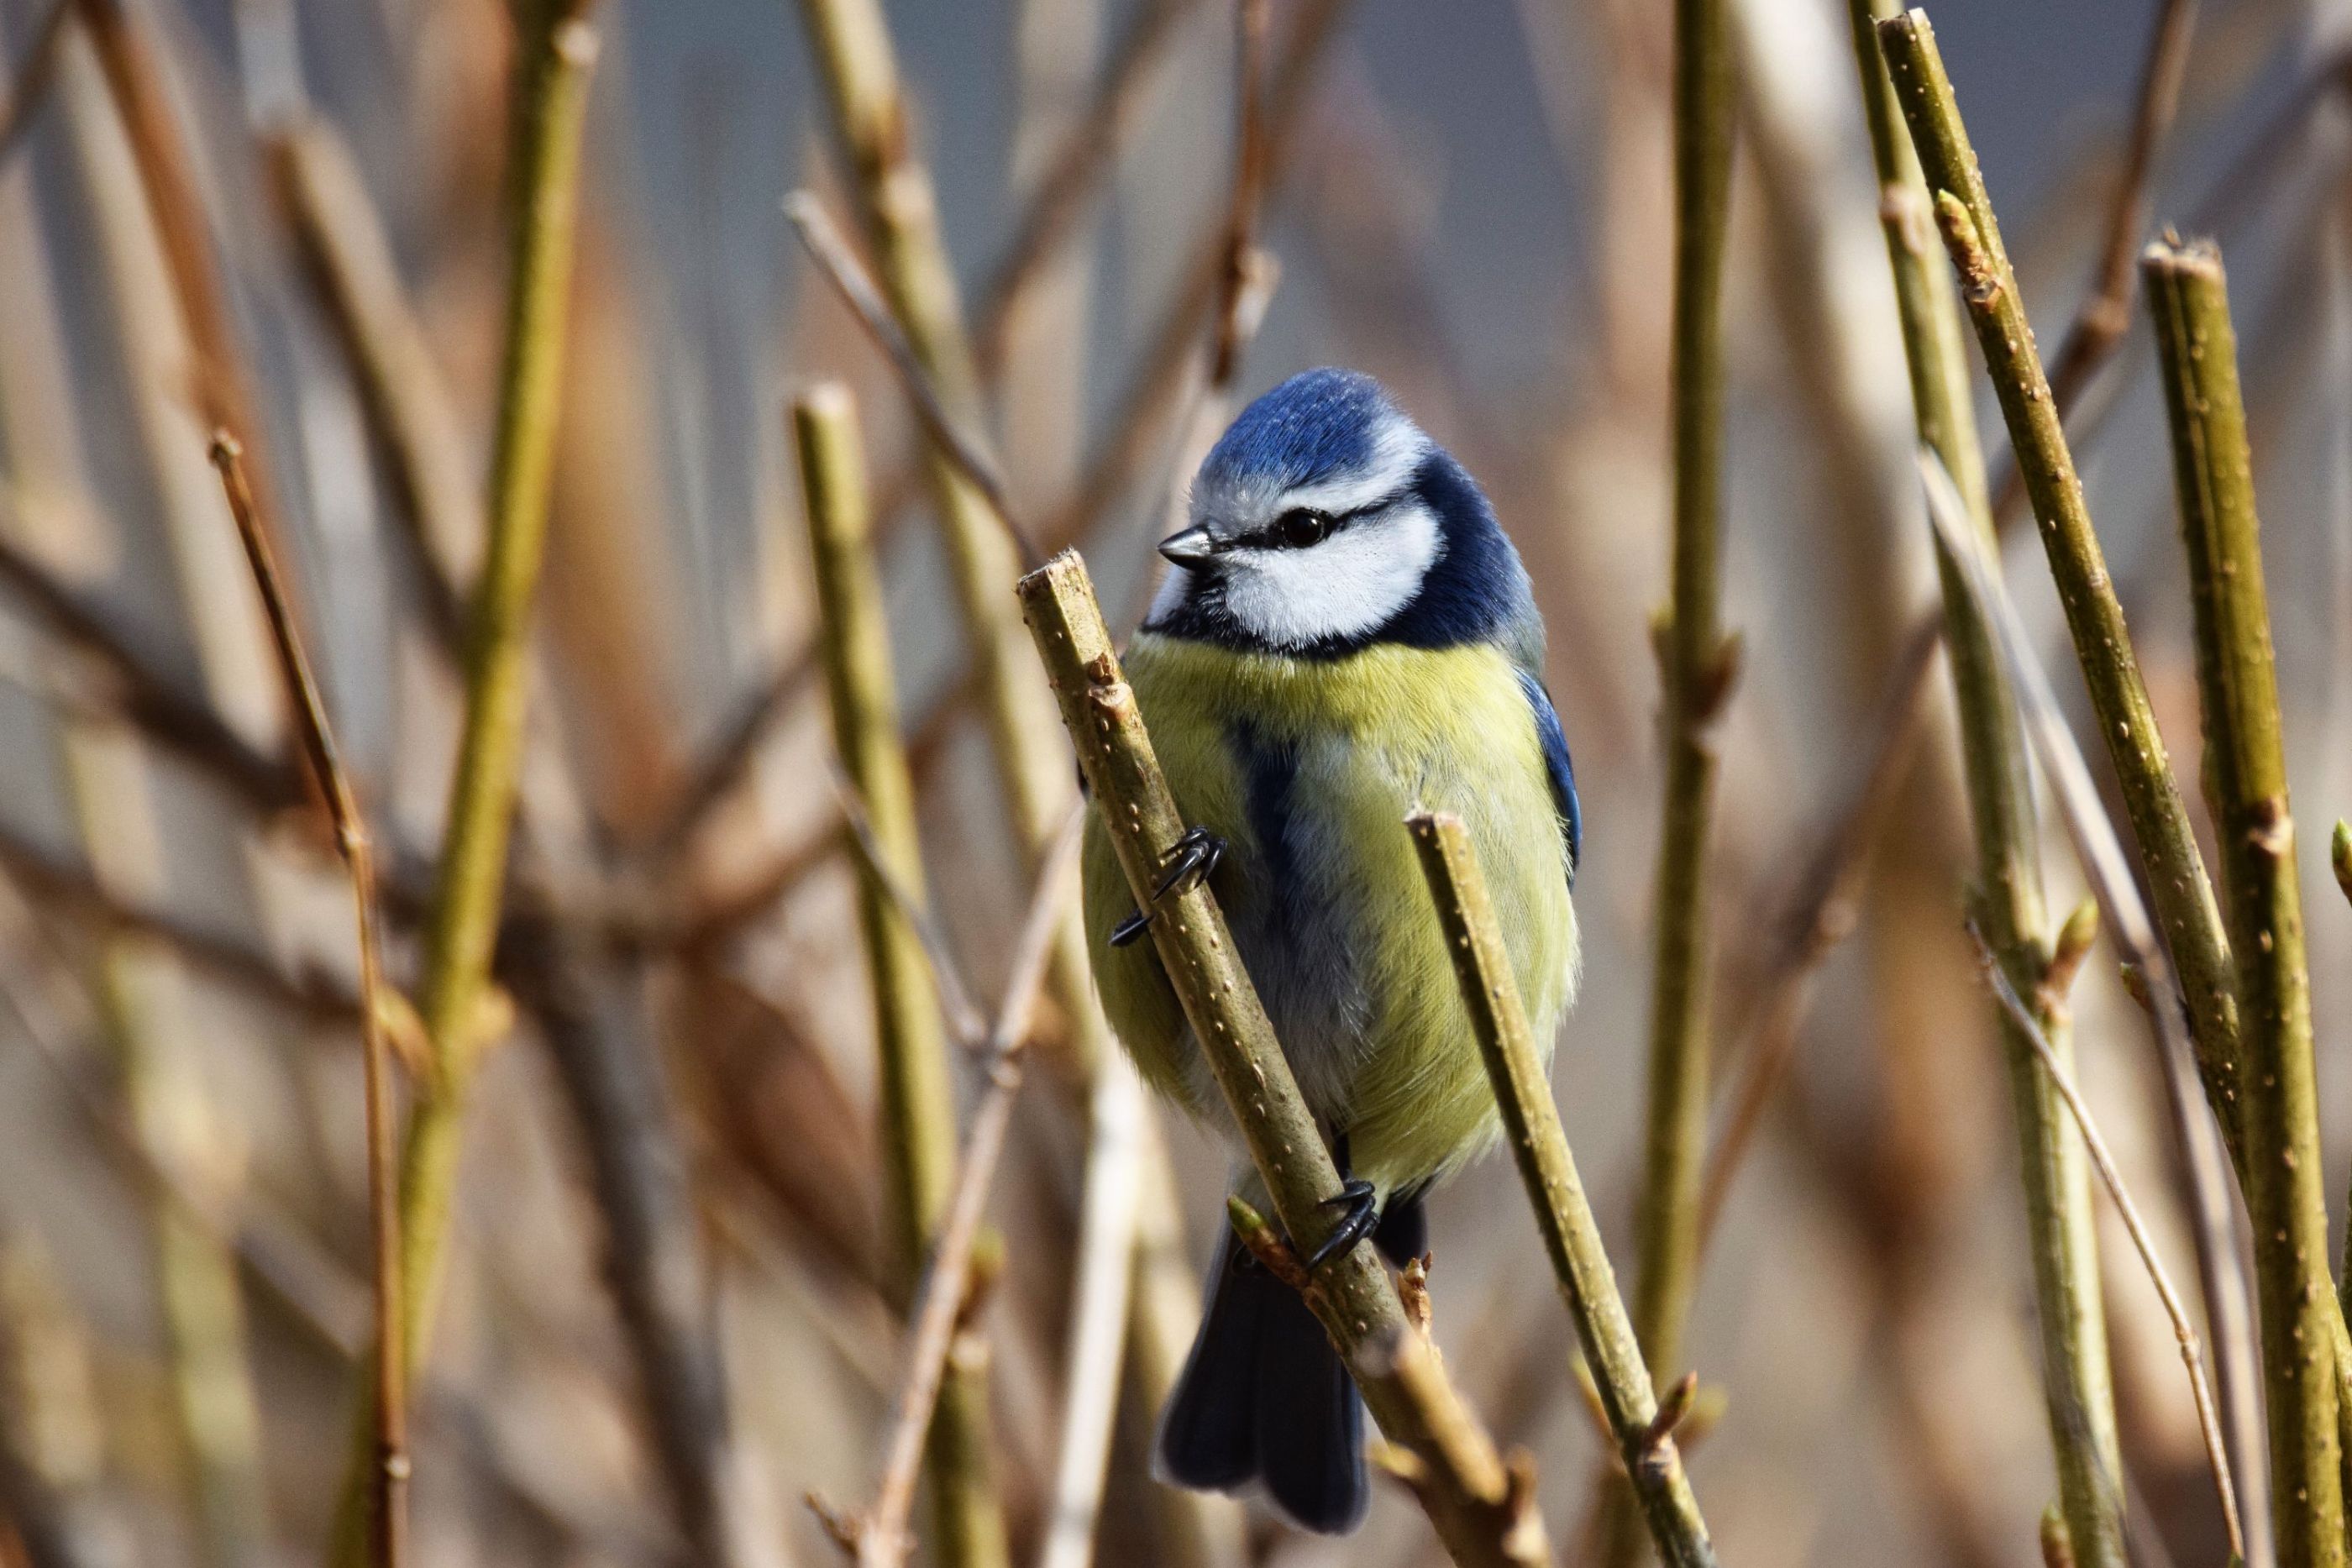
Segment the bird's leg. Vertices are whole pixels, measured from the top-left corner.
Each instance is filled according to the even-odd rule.
[[[1344,1208],[1343,1218],[1305,1260],[1309,1271],[1318,1270],[1325,1262],[1348,1251],[1376,1230],[1381,1217],[1373,1184],[1361,1178],[1347,1178],[1339,1194],[1322,1201],[1322,1207]]]
[[[1169,895],[1196,886],[1213,873],[1226,849],[1225,841],[1204,828],[1195,827],[1187,831],[1171,849],[1162,875],[1151,892],[1150,902],[1156,904]],[[1150,925],[1152,911],[1146,909],[1132,914],[1114,926],[1108,939],[1112,947],[1125,947],[1139,940]]]

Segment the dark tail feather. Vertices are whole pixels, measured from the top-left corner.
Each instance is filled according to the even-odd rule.
[[[1249,1258],[1236,1239],[1227,1236],[1206,1315],[1161,1424],[1159,1458],[1165,1479],[1196,1490],[1231,1492],[1262,1480],[1269,1500],[1294,1522],[1317,1532],[1343,1535],[1361,1524],[1370,1500],[1361,1402],[1321,1325],[1297,1293]],[[1392,1196],[1374,1239],[1396,1263],[1424,1251],[1426,1229],[1417,1191]]]
[[[1324,1534],[1346,1534],[1361,1524],[1369,1505],[1370,1488],[1364,1452],[1363,1414],[1359,1396],[1323,1328],[1296,1292],[1276,1281],[1282,1310],[1265,1313],[1259,1343],[1255,1421],[1259,1470],[1270,1501],[1300,1527]]]
[[[1258,1352],[1264,1321],[1290,1291],[1263,1269],[1251,1266],[1236,1238],[1226,1236],[1209,1304],[1195,1342],[1162,1418],[1159,1447],[1160,1468],[1168,1480],[1196,1490],[1232,1491],[1245,1486],[1258,1472],[1255,1418]]]

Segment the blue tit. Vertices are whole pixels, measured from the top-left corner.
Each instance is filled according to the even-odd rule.
[[[1173,566],[1126,654],[1125,672],[1235,942],[1356,1203],[1336,1240],[1371,1239],[1397,1263],[1424,1250],[1423,1193],[1498,1136],[1497,1113],[1404,819],[1420,808],[1459,815],[1477,848],[1536,1037],[1547,1049],[1577,989],[1578,938],[1570,890],[1580,849],[1579,808],[1561,726],[1540,678],[1544,632],[1523,566],[1475,481],[1364,375],[1328,368],[1293,377],[1249,406],[1207,455],[1191,490],[1191,526],[1160,546]],[[1336,1354],[1306,1305],[1227,1237],[1199,1336],[1161,1423],[1158,1460],[1164,1479],[1202,1490],[1258,1491],[1297,1525],[1333,1534],[1354,1529],[1369,1504],[1360,1405]],[[1113,1028],[1155,1089],[1232,1136],[1230,1115],[1179,1008],[1097,818],[1085,841],[1085,913],[1100,993]]]

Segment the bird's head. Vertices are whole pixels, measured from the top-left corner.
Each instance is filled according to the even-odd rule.
[[[1251,403],[1209,453],[1192,486],[1189,527],[1159,547],[1174,567],[1155,600],[1146,628],[1164,634],[1298,656],[1338,656],[1381,641],[1431,647],[1528,634],[1535,614],[1525,572],[1477,486],[1454,459],[1397,408],[1375,382],[1359,373],[1325,368],[1294,376]]]

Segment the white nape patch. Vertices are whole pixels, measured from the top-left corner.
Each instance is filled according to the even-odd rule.
[[[1237,548],[1223,558],[1225,609],[1244,629],[1275,648],[1302,647],[1320,641],[1365,634],[1383,624],[1415,598],[1444,547],[1437,517],[1417,500],[1406,500],[1387,510],[1352,522],[1317,545],[1302,549]]]

